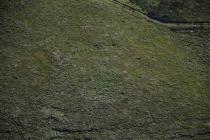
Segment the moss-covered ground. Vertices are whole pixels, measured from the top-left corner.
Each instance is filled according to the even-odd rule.
[[[116,4],[111,0],[21,0],[17,1],[1,1],[0,18],[0,139],[5,140],[116,140],[183,139],[210,139],[210,124],[209,57],[210,34],[197,31],[189,33],[181,32],[172,32],[169,28],[147,21],[141,13],[134,13]]]

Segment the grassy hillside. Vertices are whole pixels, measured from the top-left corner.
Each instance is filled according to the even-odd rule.
[[[206,21],[210,22],[210,1],[208,0],[172,0],[174,1],[168,0],[130,0],[130,1],[139,5],[149,16],[154,18],[160,20],[167,22],[188,22],[186,21],[195,22],[201,22]]]
[[[148,139],[210,139],[210,123],[209,58],[210,33],[175,33],[165,27],[148,22],[141,13],[134,13],[116,4],[111,0],[23,0],[14,2],[8,0],[2,2],[0,7],[0,127],[0,139],[5,140],[87,140],[116,140],[129,139],[133,140]]]

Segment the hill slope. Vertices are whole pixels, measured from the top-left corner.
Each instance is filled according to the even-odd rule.
[[[209,33],[195,33],[189,34],[175,33],[166,27],[148,22],[141,13],[134,13],[114,3],[110,0],[68,0],[33,0],[29,1],[25,0],[19,1],[14,5],[13,1],[8,0],[1,3],[0,22],[0,123],[0,139],[14,139],[18,140],[31,139],[39,140],[44,139],[58,140],[62,139],[100,140],[113,140],[130,139],[134,140],[145,139],[208,139],[210,125],[209,67],[209,56],[207,52],[209,44]]]

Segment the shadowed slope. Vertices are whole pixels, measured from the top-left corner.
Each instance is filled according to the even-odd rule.
[[[174,1],[168,0],[129,0],[134,3],[135,3],[141,7],[145,13],[151,17],[159,20],[165,22],[210,22],[210,1],[206,0],[187,0],[189,1],[181,0],[172,0]]]

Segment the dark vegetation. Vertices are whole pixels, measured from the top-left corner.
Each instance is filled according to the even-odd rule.
[[[148,14],[148,16],[152,17],[152,18],[160,20],[166,22],[210,22],[210,1],[208,0],[129,0],[134,3],[135,3],[141,7],[144,12]]]

